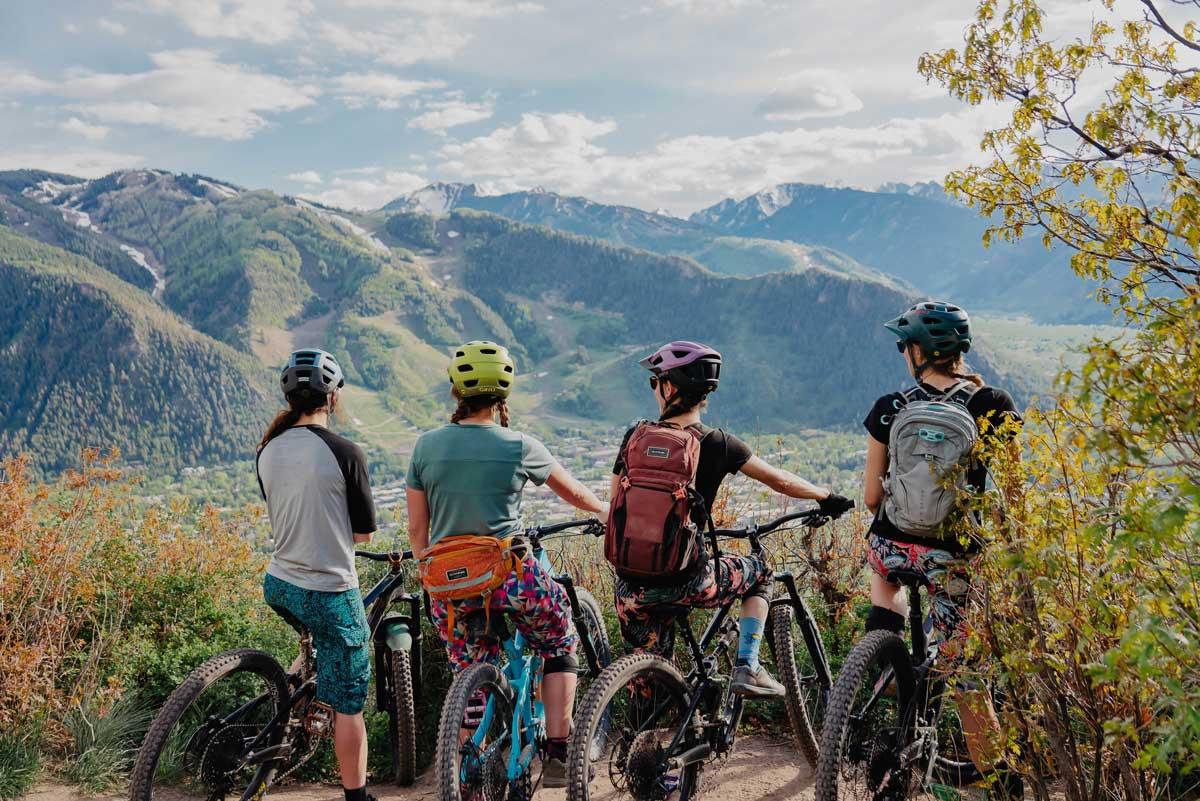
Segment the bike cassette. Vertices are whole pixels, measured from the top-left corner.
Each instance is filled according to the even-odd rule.
[[[678,788],[679,776],[667,774],[664,751],[659,738],[660,732],[656,730],[649,730],[639,733],[630,745],[626,756],[624,774],[630,794],[638,801],[663,801]]]

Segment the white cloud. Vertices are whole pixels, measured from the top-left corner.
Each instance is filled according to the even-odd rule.
[[[57,148],[17,150],[0,149],[0,170],[35,168],[64,173],[86,178],[97,178],[117,170],[140,166],[145,162],[142,156],[109,151],[89,150],[76,151]]]
[[[765,54],[765,59],[776,59],[785,58],[794,54],[795,51],[790,47],[783,47],[772,50]]]
[[[428,102],[423,106],[427,110],[407,122],[407,127],[443,135],[449,128],[481,121],[492,117],[494,113],[494,99],[490,97],[480,102],[474,103],[466,102],[458,98]]]
[[[331,206],[352,209],[377,209],[394,199],[427,185],[429,181],[424,177],[408,172],[387,170],[373,167],[357,172],[371,177],[349,178],[334,176],[323,192],[304,194],[306,198]]]
[[[371,58],[381,63],[397,66],[407,66],[418,62],[448,59],[460,51],[473,37],[448,22],[438,19],[407,20],[362,28],[356,28],[328,21],[320,25],[319,33],[322,39],[342,52]]]
[[[18,71],[14,68],[7,68],[0,64],[0,94],[40,94],[50,91],[54,83],[42,79],[26,71]]]
[[[76,117],[72,117],[58,125],[59,129],[65,132],[81,136],[93,141],[97,141],[105,139],[110,132],[110,128],[105,126],[89,124]]]
[[[316,171],[310,170],[292,173],[286,176],[288,180],[300,183],[315,185],[320,185],[323,181],[321,175]]]
[[[610,154],[594,141],[617,129],[614,122],[592,120],[581,114],[525,114],[517,124],[465,142],[447,144],[438,150],[441,161],[433,170],[441,179],[491,180],[504,191],[539,185],[612,202],[622,202],[646,208],[661,206],[691,210],[728,196],[749,194],[779,182],[802,181],[874,186],[884,179],[910,182],[940,175],[976,153],[983,122],[976,110],[925,118],[899,118],[860,127],[841,126],[760,133],[742,137],[691,135],[667,139],[646,150],[626,155]]]
[[[153,69],[138,73],[106,73],[72,70],[60,82],[48,81],[26,74],[18,74],[8,83],[0,76],[0,91],[33,92],[56,95],[73,102],[67,108],[106,123],[151,125],[203,137],[242,141],[251,137],[268,124],[264,114],[285,112],[312,105],[321,90],[241,66],[221,62],[214,53],[203,50],[176,50],[150,54]]]
[[[771,94],[760,103],[756,111],[768,120],[783,121],[797,121],[814,118],[842,116],[862,109],[864,104],[839,74],[830,70],[810,69],[796,72],[780,80]]]
[[[546,10],[543,5],[533,2],[496,0],[342,0],[342,5],[354,8],[378,8],[402,10],[425,16],[452,17],[462,19],[494,18],[516,14],[540,12]]]
[[[677,9],[689,13],[726,13],[752,7],[761,7],[765,5],[764,0],[657,0],[660,6],[670,9]]]
[[[265,44],[277,44],[296,38],[301,34],[303,19],[314,10],[311,0],[141,0],[133,5],[146,11],[174,15],[194,34],[204,37],[243,39]]]
[[[127,32],[127,28],[121,23],[105,18],[100,18],[97,24],[100,29],[110,34],[117,36],[124,36]]]
[[[378,108],[393,109],[399,107],[401,99],[415,95],[421,92],[444,87],[444,83],[440,81],[423,81],[404,79],[394,75],[377,72],[367,73],[347,73],[339,76],[332,81],[332,85],[340,100],[350,108],[362,108],[373,101]]]
[[[80,33],[80,28],[74,23],[69,21],[63,23],[63,28],[67,33],[76,34]]]

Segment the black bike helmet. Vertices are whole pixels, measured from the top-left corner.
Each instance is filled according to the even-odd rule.
[[[919,345],[926,357],[931,360],[940,360],[969,352],[972,342],[969,316],[964,310],[953,304],[937,301],[924,301],[913,306],[897,318],[884,324],[886,328],[897,336],[902,343],[915,343]]]
[[[344,386],[344,376],[341,368],[332,355],[320,349],[301,349],[292,353],[280,376],[281,389],[286,396],[298,390],[308,389],[327,395]]]

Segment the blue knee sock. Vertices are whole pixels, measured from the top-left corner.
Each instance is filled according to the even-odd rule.
[[[740,666],[745,665],[750,667],[754,672],[760,668],[759,655],[761,646],[763,622],[753,617],[743,617],[740,622],[740,633],[736,664]]]

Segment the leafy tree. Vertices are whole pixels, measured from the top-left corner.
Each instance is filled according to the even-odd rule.
[[[1141,17],[1121,20],[1116,0],[1099,0],[1097,17],[1076,36],[1048,35],[1046,13],[1037,0],[982,0],[961,48],[922,56],[920,71],[969,104],[1002,103],[1011,114],[981,142],[990,160],[948,176],[947,189],[994,219],[988,239],[1015,240],[1029,234],[1073,249],[1072,269],[1094,284],[1131,331],[1123,338],[1093,342],[1082,369],[1064,374],[1058,405],[1039,416],[1025,465],[1009,461],[997,471],[1009,505],[1008,525],[998,532],[1007,546],[990,557],[991,592],[981,638],[1003,662],[1004,679],[1015,691],[1012,728],[1030,746],[1024,756],[1039,774],[1058,773],[1068,799],[1144,798],[1183,793],[1200,766],[1200,398],[1200,124],[1200,42],[1195,21],[1180,18],[1200,3],[1140,0]],[[1039,798],[1048,791],[1039,778]]]

